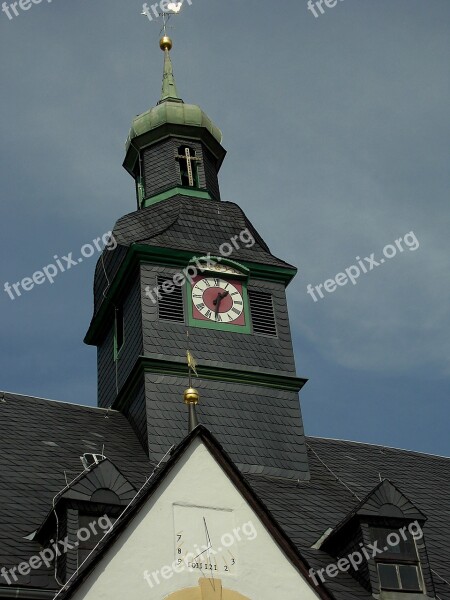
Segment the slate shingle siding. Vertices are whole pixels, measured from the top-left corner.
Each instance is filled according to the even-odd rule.
[[[98,346],[97,353],[98,392],[98,403],[100,407],[105,408],[110,406],[116,395],[116,377],[115,372],[116,366],[114,360],[114,325],[111,318],[109,331],[102,343]]]
[[[249,288],[272,293],[278,333],[278,337],[228,332],[219,330],[190,327],[189,331],[191,348],[200,364],[215,364],[225,367],[243,369],[247,366],[276,370],[281,374],[295,375],[295,367],[284,285],[263,281],[253,281]],[[146,294],[147,285],[152,290],[157,286],[157,275],[166,275],[170,280],[179,270],[142,264],[141,269],[141,282],[143,325],[143,345],[144,353],[159,354],[170,360],[171,357],[185,357],[187,348],[186,331],[186,324],[163,321],[159,320],[157,306]],[[185,306],[185,316],[187,324],[187,313],[186,296],[189,289],[186,285],[183,290]]]
[[[256,386],[216,381],[207,381],[195,378],[195,387],[200,391],[200,403],[197,409],[199,421],[209,428],[242,471],[271,474],[288,478],[303,479],[307,476],[308,469],[298,397],[295,392],[276,390]],[[148,427],[149,452],[154,461],[160,460],[171,446],[180,442],[187,433],[187,409],[183,402],[183,393],[188,385],[187,377],[172,377],[147,373],[145,377]]]
[[[145,192],[145,197],[147,198],[166,190],[180,185],[180,177],[178,164],[175,159],[175,149],[171,141],[164,140],[146,149],[143,153],[143,165]]]
[[[124,336],[124,342],[116,363],[114,359],[114,334],[115,324],[113,310],[110,315],[108,333],[98,348],[98,390],[99,406],[106,408],[111,406],[116,396],[116,367],[117,369],[117,385],[119,390],[125,382],[136,362],[138,356],[142,354],[143,349],[142,340],[142,314],[139,277],[136,271],[136,276],[131,287],[119,301],[123,302]]]
[[[201,160],[197,164],[197,168],[199,183],[199,188],[208,190],[216,200],[220,200],[216,163],[215,159],[202,143],[191,140],[170,137],[144,150],[142,167],[144,176],[145,188],[145,199],[170,189],[181,185],[180,170],[179,163],[176,159],[179,148],[188,146],[195,150],[195,156]]]
[[[124,410],[124,414],[126,415],[145,451],[148,452],[148,434],[147,423],[146,402],[144,381],[142,381],[140,385],[134,389],[133,393]]]

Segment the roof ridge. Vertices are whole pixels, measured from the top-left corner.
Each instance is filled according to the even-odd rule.
[[[118,413],[117,409],[109,408],[105,408],[101,407],[81,404],[65,401],[46,398],[13,392],[11,391],[1,390],[0,394],[4,394],[5,400],[8,395],[11,396],[18,396],[24,398],[30,399],[41,400],[48,402],[58,403],[70,406],[76,406],[89,409]]]
[[[322,436],[306,436],[306,440],[321,440],[342,442],[381,448],[389,450],[397,450],[403,452],[438,458],[442,458],[450,460],[450,456],[439,455],[439,454],[428,453],[416,450],[410,450],[393,446],[387,446],[382,444],[378,444],[351,440],[334,438],[329,438]]]

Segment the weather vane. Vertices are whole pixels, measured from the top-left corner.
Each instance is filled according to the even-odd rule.
[[[167,8],[163,10],[160,2],[161,12],[157,12],[157,5],[152,5],[152,10],[155,18],[162,17],[163,19],[163,25],[160,32],[165,38],[167,35],[167,25],[170,19],[173,15],[177,15],[180,11],[182,7],[184,0],[180,0],[175,2],[167,2]],[[143,4],[143,11],[141,14],[148,17],[150,21],[153,21],[153,17],[147,4]]]

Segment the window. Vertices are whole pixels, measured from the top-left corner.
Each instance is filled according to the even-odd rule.
[[[253,328],[253,333],[275,337],[277,333],[273,304],[272,295],[268,293],[256,291],[249,291],[249,297]]]
[[[163,276],[158,276],[157,280],[158,286],[158,315],[159,319],[173,322],[184,323],[185,319],[184,313],[183,296],[181,287],[173,285],[173,280]]]
[[[198,163],[202,160],[195,156],[195,150],[185,146],[178,147],[177,159],[180,167],[181,185],[187,187],[199,187],[198,172]]]
[[[406,527],[400,530],[380,527],[378,528],[372,528],[371,533],[372,541],[377,543],[377,547],[384,550],[379,557],[377,564],[380,585],[381,589],[388,590],[415,592],[420,592],[422,589],[417,551],[414,539],[409,531]]]
[[[420,583],[419,570],[417,565],[408,565],[377,563],[381,589],[388,590],[398,590],[412,592],[421,592],[422,590]]]
[[[139,174],[136,179],[136,191],[138,200],[138,204],[139,208],[142,204],[145,197],[145,192],[144,179]]]
[[[81,565],[97,545],[104,536],[106,532],[105,528],[100,527],[99,522],[100,517],[92,514],[84,514],[80,513],[78,517],[78,565]],[[116,518],[109,516],[108,518],[110,523],[113,524],[116,520]]]
[[[123,306],[115,307],[115,321],[114,344],[114,360],[117,360],[121,349],[124,343],[124,323]]]

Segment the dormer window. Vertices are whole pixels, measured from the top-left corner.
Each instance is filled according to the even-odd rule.
[[[180,169],[181,185],[185,187],[199,187],[198,170],[198,163],[202,160],[197,157],[194,149],[187,146],[179,146],[178,151],[177,159]]]
[[[411,526],[398,529],[394,529],[382,527],[375,527],[371,528],[371,536],[373,541],[379,549],[384,549],[377,560],[377,567],[380,585],[380,589],[388,591],[421,592],[423,588],[421,581],[421,575],[418,555],[415,540],[416,536],[411,533]]]
[[[417,566],[410,565],[406,565],[382,563],[377,564],[380,583],[380,588],[383,590],[410,592],[421,592],[422,588],[420,583],[419,570]]]

